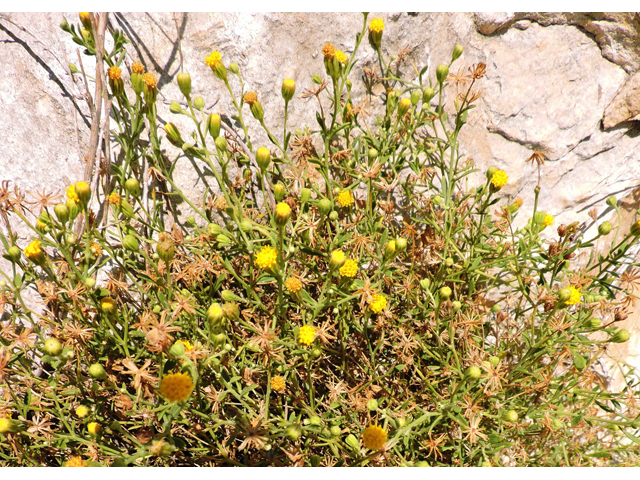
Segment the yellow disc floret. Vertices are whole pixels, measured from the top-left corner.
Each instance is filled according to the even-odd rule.
[[[66,190],[67,198],[75,202],[79,202],[79,198],[76,192],[75,191],[75,187],[72,183]]]
[[[570,299],[565,302],[566,304],[571,305],[577,304],[581,302],[581,297],[582,295],[580,291],[574,287],[570,285],[569,290],[571,291],[571,295]]]
[[[186,351],[190,351],[194,348],[192,344],[187,340],[182,339],[180,340],[179,340],[175,343],[180,343],[184,345]]]
[[[295,293],[299,292],[302,288],[302,283],[298,278],[294,277],[289,277],[285,282],[285,287],[289,293]]]
[[[270,382],[272,390],[278,392],[283,392],[285,389],[286,383],[284,378],[280,376],[275,376],[271,378],[271,382]]]
[[[299,333],[298,340],[299,342],[310,346],[313,341],[315,336],[316,330],[313,326],[309,325],[304,325],[306,326],[301,327]]]
[[[350,259],[345,261],[344,265],[339,269],[340,275],[344,277],[354,277],[358,270],[358,262],[354,260]]]
[[[221,61],[221,54],[217,51],[212,51],[212,52],[209,56],[205,58],[205,63],[210,67],[214,67],[217,63]]]
[[[337,201],[341,207],[346,208],[350,206],[354,203],[354,198],[350,190],[344,190],[339,193],[337,197]]]
[[[111,80],[117,80],[121,78],[121,70],[118,66],[113,66],[108,69],[108,75]]]
[[[186,373],[179,373],[175,374],[170,374],[163,377],[158,392],[170,402],[182,402],[188,399],[194,387],[193,381],[190,375]]]
[[[372,296],[372,300],[370,304],[369,305],[370,310],[375,313],[379,313],[385,309],[387,304],[387,301],[385,297],[381,295],[377,294]]]
[[[156,87],[157,85],[157,80],[154,75],[150,73],[146,73],[143,77],[143,81],[148,88],[152,89]]]
[[[267,269],[271,268],[275,266],[277,261],[277,250],[269,246],[265,246],[257,253],[255,262],[258,267],[262,269]]]
[[[326,43],[322,49],[322,52],[325,58],[333,58],[335,55],[336,51],[334,46],[330,43]]]
[[[376,18],[372,20],[370,24],[369,29],[371,32],[378,33],[382,32],[384,29],[384,23],[382,18]]]
[[[139,62],[135,62],[131,65],[131,69],[132,73],[139,74],[143,74],[145,69],[144,70],[144,66]]]
[[[253,91],[249,91],[251,92],[247,92],[244,96],[244,102],[250,105],[252,105],[257,101],[258,97],[257,93]]]
[[[552,225],[554,221],[554,217],[548,214],[546,214],[542,223],[544,227],[550,226]]]
[[[87,467],[87,465],[85,461],[80,457],[76,456],[71,458],[65,463],[65,467]]]
[[[387,440],[387,432],[382,428],[377,425],[371,425],[365,429],[362,434],[362,438],[364,447],[376,451],[382,449],[384,445]]]
[[[348,60],[348,59],[347,55],[343,52],[339,50],[338,49],[335,53],[335,56],[339,63],[346,64]]]
[[[493,175],[491,179],[491,182],[495,188],[500,188],[507,184],[508,178],[506,172],[502,170],[497,170]]]
[[[24,252],[27,257],[28,258],[32,260],[37,258],[42,254],[42,250],[40,246],[40,242],[38,239],[34,239],[25,249]]]

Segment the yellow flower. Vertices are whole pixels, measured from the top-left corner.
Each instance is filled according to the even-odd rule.
[[[257,101],[258,97],[256,92],[252,91],[248,92],[244,95],[244,102],[251,106],[252,105]]]
[[[73,184],[68,187],[66,191],[67,193],[67,198],[75,202],[79,202],[79,198],[76,192],[75,191],[75,187]]]
[[[280,392],[284,392],[286,383],[284,378],[280,376],[276,376],[271,379],[271,388],[273,391]]]
[[[346,208],[350,206],[354,203],[354,198],[350,190],[343,190],[338,194],[337,201],[340,205],[341,207]]]
[[[354,277],[358,270],[358,263],[354,260],[350,259],[345,261],[344,265],[339,269],[340,275],[344,277]]]
[[[9,432],[9,431],[11,427],[11,419],[8,417],[4,418],[0,418],[0,433],[4,433]]]
[[[108,75],[111,80],[117,80],[121,78],[121,70],[118,66],[113,66],[108,69]]]
[[[322,52],[325,58],[329,58],[329,59],[334,57],[336,53],[335,47],[330,43],[326,43],[322,49]]]
[[[90,21],[90,12],[79,12],[78,14],[81,21],[83,22],[87,21]]]
[[[385,309],[387,304],[387,301],[385,297],[381,295],[377,294],[372,296],[372,300],[370,304],[369,305],[370,310],[375,313],[379,313]]]
[[[269,246],[265,246],[257,253],[255,261],[259,268],[264,269],[268,269],[272,268],[276,265],[277,259],[277,250]]]
[[[343,52],[339,50],[338,49],[335,53],[335,56],[340,63],[345,64],[348,62],[348,58],[346,54]]]
[[[377,425],[371,425],[365,429],[362,434],[362,438],[364,447],[376,451],[382,449],[384,445],[387,440],[387,432],[382,428]]]
[[[217,51],[212,51],[212,52],[209,56],[205,58],[205,63],[210,67],[214,67],[217,63],[221,61],[221,54]]]
[[[277,204],[275,211],[275,215],[276,223],[281,226],[285,225],[291,216],[291,208],[286,202],[281,202]]]
[[[170,402],[182,402],[188,399],[194,387],[194,383],[190,375],[186,373],[179,373],[175,374],[170,374],[163,377],[158,392],[166,399]]]
[[[369,27],[370,32],[379,33],[381,33],[384,29],[384,23],[382,18],[375,18],[377,19],[372,19],[372,20]]]
[[[187,340],[182,339],[177,341],[176,342],[176,343],[180,343],[184,345],[186,351],[190,351],[194,348],[192,344]]]
[[[495,188],[500,188],[507,184],[508,178],[505,171],[501,170],[497,170],[493,175],[491,179],[491,182]]]
[[[89,408],[83,405],[81,405],[76,408],[75,412],[78,417],[82,418],[86,417],[89,413]]]
[[[544,227],[550,226],[552,225],[554,221],[554,217],[548,214],[546,214],[542,223]]]
[[[40,241],[37,239],[35,239],[25,248],[24,253],[29,259],[34,261],[39,258],[42,254],[42,250],[40,246]]]
[[[80,457],[76,456],[71,458],[66,462],[65,467],[87,467],[87,465],[85,461]]]
[[[120,205],[121,201],[121,197],[118,193],[114,192],[107,197],[109,204],[114,205]]]
[[[103,249],[101,245],[96,243],[91,243],[90,246],[91,253],[97,257],[101,256],[103,252]]]
[[[306,326],[301,327],[299,333],[298,340],[299,342],[310,346],[313,341],[315,336],[316,330],[313,326],[309,325],[304,325]]]
[[[299,292],[302,288],[302,282],[297,278],[293,277],[289,277],[286,281],[285,284],[285,288],[286,288],[288,292],[295,293]]]
[[[134,62],[131,66],[132,73],[139,74],[143,74],[144,72],[144,66],[139,62]]]
[[[332,269],[338,268],[342,266],[345,262],[345,255],[343,251],[341,250],[335,250],[330,254],[329,264]]]
[[[143,81],[148,88],[150,89],[154,89],[157,85],[157,80],[154,75],[150,73],[146,73],[143,77]]]
[[[87,425],[87,429],[90,434],[95,436],[99,434],[101,429],[101,427],[99,423],[95,422],[91,422]]]
[[[571,292],[571,295],[570,299],[565,302],[566,304],[571,305],[577,304],[581,302],[581,293],[579,290],[572,286],[568,287]]]

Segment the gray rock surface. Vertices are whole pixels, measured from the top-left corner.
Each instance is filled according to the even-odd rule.
[[[538,182],[538,169],[525,161],[535,151],[544,151],[548,160],[541,168],[541,207],[556,216],[556,224],[589,220],[588,209],[597,208],[603,221],[612,213],[603,203],[610,194],[624,199],[640,182],[640,128],[634,119],[640,112],[640,23],[638,14],[509,13],[487,14],[443,13],[383,14],[385,23],[383,51],[396,56],[404,47],[411,49],[410,60],[419,68],[429,65],[431,78],[437,65],[449,61],[452,48],[457,42],[465,47],[464,55],[451,67],[453,73],[482,61],[487,65],[486,77],[478,84],[482,95],[461,138],[462,150],[481,170],[476,179],[492,164],[507,171],[510,183],[502,190],[508,198],[523,197],[525,212],[533,207],[533,188]],[[328,40],[350,55],[355,44],[355,34],[363,27],[360,14],[230,14],[125,14],[111,14],[111,25],[123,29],[131,41],[127,63],[138,60],[159,77],[160,101],[159,119],[174,122],[188,133],[186,120],[169,113],[168,101],[181,98],[175,81],[181,62],[192,77],[195,95],[201,95],[214,111],[231,113],[228,96],[203,60],[214,49],[221,51],[224,63],[238,62],[246,85],[257,92],[265,110],[265,122],[278,133],[284,116],[280,88],[283,78],[293,78],[297,84],[296,97],[311,85],[311,74],[324,75],[321,48]],[[48,188],[61,192],[67,184],[82,178],[89,137],[88,112],[82,75],[70,76],[66,66],[70,62],[80,66],[75,45],[58,27],[64,15],[56,14],[3,14],[0,18],[0,180],[10,180],[26,190]],[[297,97],[290,106],[290,126],[315,125],[314,104]],[[179,165],[179,184],[189,189],[195,200],[204,186],[190,174],[190,162],[184,158]],[[374,53],[365,40],[358,54],[359,66],[374,66]],[[90,58],[81,57],[87,76],[93,77],[95,69]],[[245,115],[253,132],[259,127],[246,109]],[[255,147],[267,144],[263,133],[255,136]],[[77,13],[66,13],[68,20],[77,23]],[[403,70],[411,78],[413,67],[409,64]],[[179,153],[169,145],[167,152],[173,156]],[[357,86],[362,71],[352,77]],[[89,78],[89,93],[95,90]]]

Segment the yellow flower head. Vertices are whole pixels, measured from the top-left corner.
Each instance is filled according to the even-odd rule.
[[[269,246],[265,246],[257,253],[255,261],[259,268],[264,269],[269,269],[275,266],[277,261],[277,250]]]
[[[345,262],[345,255],[343,251],[341,250],[335,250],[331,253],[329,261],[330,267],[334,269],[337,268],[341,267]]]
[[[90,12],[79,12],[78,14],[81,21],[84,22],[90,21]]]
[[[346,208],[350,206],[354,203],[354,198],[350,190],[344,190],[339,193],[337,197],[337,201],[341,207]]]
[[[554,221],[554,217],[548,214],[546,214],[542,223],[544,227],[550,226],[552,225]]]
[[[187,340],[182,339],[177,341],[176,342],[176,343],[180,343],[184,345],[186,351],[190,351],[194,348],[192,344]]]
[[[577,304],[581,302],[581,293],[579,290],[572,286],[570,286],[569,289],[571,291],[571,295],[570,299],[565,302],[566,304],[571,305]]]
[[[384,445],[387,440],[387,432],[382,428],[377,425],[370,425],[363,431],[362,436],[363,443],[364,447],[376,451],[382,449]]]
[[[134,62],[131,66],[132,73],[137,74],[143,74],[144,72],[144,66],[139,62]]]
[[[170,402],[182,402],[188,399],[194,387],[194,383],[190,375],[186,373],[179,373],[175,374],[170,374],[163,377],[158,392],[166,399]]]
[[[244,102],[251,106],[252,105],[257,101],[258,97],[256,92],[252,91],[248,92],[244,95]]]
[[[217,51],[212,51],[212,52],[209,56],[205,58],[205,62],[209,67],[213,67],[218,63],[221,61],[221,54]]]
[[[344,277],[354,277],[358,270],[358,262],[349,258],[339,270],[340,275]]]
[[[298,278],[294,277],[289,277],[286,281],[285,283],[285,287],[289,293],[295,293],[299,292],[302,288],[302,283]]]
[[[508,178],[506,172],[502,170],[497,170],[493,175],[491,179],[491,182],[495,188],[500,188],[507,184]]]
[[[304,325],[306,326],[301,327],[299,332],[298,341],[303,344],[310,345],[312,344],[315,336],[316,330],[313,326],[309,325]]]
[[[287,78],[283,82],[283,87],[286,88],[291,89],[295,89],[295,81]]]
[[[384,29],[384,23],[382,18],[376,18],[371,21],[369,28],[370,32],[377,33],[381,33]]]
[[[283,392],[285,389],[286,383],[284,378],[280,376],[275,376],[271,378],[271,389],[274,391],[279,392]]]
[[[325,58],[326,59],[330,59],[334,57],[336,53],[335,47],[330,43],[328,43],[330,42],[326,43],[322,49],[322,52]]]
[[[84,405],[79,405],[75,410],[76,415],[81,418],[82,418],[86,417],[89,413],[89,408]]]
[[[85,461],[80,457],[76,456],[71,458],[65,463],[65,467],[87,467],[87,465]]]
[[[286,202],[281,202],[277,204],[275,211],[276,220],[281,224],[285,224],[287,220],[291,217],[291,208]]]
[[[120,205],[121,201],[121,197],[118,193],[114,192],[107,197],[109,204],[114,205]]]
[[[34,239],[25,249],[24,252],[28,259],[34,259],[38,257],[42,254],[42,250],[40,246],[40,242],[38,239]]]
[[[90,249],[93,255],[97,256],[101,256],[103,252],[103,249],[101,245],[96,243],[91,243],[90,245]]]
[[[348,62],[348,58],[346,54],[343,52],[339,50],[338,49],[335,53],[335,56],[340,63],[345,64]]]
[[[385,297],[381,295],[377,294],[372,296],[372,300],[370,304],[369,305],[370,310],[375,313],[379,313],[385,309],[387,304],[387,301]]]
[[[72,184],[66,189],[67,198],[75,202],[79,202],[79,198],[75,190],[75,188],[74,184]]]
[[[117,80],[121,78],[121,70],[118,66],[113,66],[108,69],[108,75],[111,80]]]
[[[11,420],[8,416],[4,418],[0,418],[0,433],[4,433],[9,432],[9,431],[11,427]]]
[[[95,422],[90,422],[87,426],[87,428],[88,432],[92,435],[97,435],[100,433],[101,427],[99,423]]]
[[[143,81],[148,88],[152,89],[156,88],[157,84],[157,80],[154,75],[150,73],[146,73],[143,77]]]

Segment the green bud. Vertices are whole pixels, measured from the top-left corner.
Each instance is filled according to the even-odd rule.
[[[174,359],[181,358],[184,356],[186,350],[185,345],[181,342],[175,342],[171,347],[169,351],[169,356]]]
[[[444,287],[440,288],[439,293],[440,297],[441,297],[446,300],[447,299],[451,296],[452,292],[451,288],[447,286],[442,286]]]
[[[560,303],[564,303],[571,299],[571,290],[568,288],[562,288],[558,293],[558,300]]]
[[[396,244],[395,240],[392,240],[386,244],[384,252],[384,257],[387,259],[393,258],[396,254]]]
[[[483,461],[481,465],[481,467],[487,468],[492,467],[492,464],[488,461]]]
[[[318,455],[311,455],[310,460],[311,466],[314,467],[319,467],[322,459],[322,457]]]
[[[441,84],[445,82],[449,72],[449,67],[443,64],[440,64],[436,69],[436,77],[439,83]]]
[[[584,323],[585,328],[592,330],[595,329],[599,328],[602,323],[602,320],[597,318],[592,317],[592,318],[587,319]]]
[[[510,410],[506,412],[505,412],[503,416],[503,420],[508,423],[513,423],[517,422],[518,418],[518,413],[514,410]]]
[[[268,169],[271,162],[271,154],[268,149],[264,147],[259,147],[256,153],[256,162],[263,173]]]
[[[311,351],[310,354],[311,358],[315,359],[319,358],[322,354],[322,349],[318,347],[314,347]]]
[[[175,146],[181,148],[184,142],[181,137],[180,133],[177,127],[172,123],[167,123],[164,127],[165,132],[168,140]]]
[[[370,399],[366,404],[367,409],[371,411],[376,411],[378,408],[378,401],[375,399]]]
[[[89,370],[89,375],[93,378],[97,380],[101,380],[106,378],[106,372],[104,368],[101,364],[97,363],[90,365],[88,372]]]
[[[609,341],[613,343],[622,343],[626,342],[630,339],[630,335],[628,331],[626,329],[623,329],[616,331],[615,334],[610,337]]]
[[[611,196],[606,199],[606,204],[614,208],[617,206],[617,200],[615,196]]]
[[[218,136],[215,140],[215,145],[219,152],[223,154],[227,152],[228,147],[226,138],[223,136]]]
[[[469,380],[475,380],[479,379],[481,375],[481,371],[479,367],[475,366],[471,366],[466,369],[465,373],[465,377]]]
[[[208,117],[208,128],[210,135],[216,140],[219,136],[221,125],[221,119],[220,115],[216,114],[210,114]]]
[[[196,97],[193,102],[194,107],[199,110],[201,110],[204,108],[205,104],[205,102],[203,98],[201,97]]]
[[[232,243],[231,239],[227,236],[223,234],[219,234],[218,236],[217,234],[216,240],[219,244],[219,245],[223,247],[230,246]]]
[[[135,198],[139,197],[141,192],[140,188],[140,184],[138,180],[135,178],[130,178],[126,180],[124,187],[128,194]]]
[[[134,235],[130,234],[124,237],[122,242],[122,246],[127,250],[134,253],[138,253],[140,247],[139,243],[137,239]]]
[[[396,249],[398,253],[402,253],[406,251],[407,247],[407,241],[406,239],[402,237],[398,237],[395,241]]]
[[[245,232],[246,233],[251,231],[252,229],[252,224],[251,220],[244,218],[243,218],[239,226],[241,231]]]
[[[285,193],[285,186],[279,183],[274,186],[274,194],[276,201],[280,202],[283,200]]]
[[[304,204],[308,202],[310,198],[311,194],[311,190],[310,189],[305,187],[301,189],[301,195],[300,199],[302,204]]]
[[[157,242],[156,252],[161,260],[168,264],[174,257],[175,250],[173,242],[167,234],[162,241]]]
[[[321,214],[326,216],[327,215],[331,212],[332,208],[332,203],[329,199],[325,198],[323,198],[319,200],[318,205],[318,210]]]
[[[234,62],[235,63],[231,63],[228,68],[229,71],[234,74],[238,74],[239,70],[239,68],[238,64]]]
[[[285,79],[282,84],[281,91],[282,96],[285,102],[289,102],[293,97],[295,93],[295,81],[291,79]]]
[[[542,211],[536,211],[533,218],[535,224],[540,225],[542,224],[546,215],[546,212]]]
[[[346,437],[345,442],[346,444],[354,450],[357,451],[361,450],[360,449],[360,445],[358,439],[352,434],[350,434]]]
[[[207,310],[206,314],[206,318],[211,324],[215,326],[219,326],[224,317],[224,314],[221,305],[218,303],[212,303]]]
[[[172,101],[170,105],[170,112],[174,114],[182,114],[183,112],[181,105],[176,101]]]
[[[436,195],[432,197],[432,200],[435,205],[441,205],[443,202],[442,197],[438,195]]]
[[[333,425],[335,426],[331,426],[329,431],[330,431],[331,436],[336,437],[338,437],[341,433],[342,432],[341,427]]]
[[[375,160],[378,156],[379,152],[374,148],[370,148],[368,151],[368,159],[371,161]]]
[[[206,231],[207,235],[212,236],[216,236],[222,233],[222,229],[219,224],[209,223],[206,229]]]
[[[486,176],[488,180],[491,180],[493,176],[498,170],[498,168],[494,166],[493,166],[489,168],[486,173]]]
[[[12,262],[16,263],[20,260],[22,252],[21,252],[20,248],[14,245],[7,250],[7,254]]]
[[[177,82],[181,92],[187,98],[189,98],[192,89],[191,78],[188,73],[181,73],[177,75]]]
[[[302,434],[302,426],[299,424],[291,424],[286,428],[285,433],[285,434],[290,440],[295,441],[299,439]]]
[[[463,51],[463,46],[456,44],[454,47],[452,54],[452,61],[454,61],[456,60],[462,55]]]
[[[421,92],[418,90],[413,90],[410,97],[411,103],[414,106],[418,104],[422,95],[421,96]]]
[[[89,289],[93,289],[95,287],[96,283],[96,282],[95,278],[91,277],[88,277],[84,282],[85,286]]]
[[[461,302],[457,301],[453,301],[452,303],[454,311],[457,311],[461,309]]]
[[[319,85],[322,83],[322,79],[319,75],[315,74],[312,77],[312,82],[318,85]]]
[[[222,290],[221,295],[222,300],[226,301],[227,302],[231,302],[235,301],[237,302],[241,302],[244,300],[243,299],[229,290]]]
[[[431,283],[429,279],[427,278],[423,278],[425,279],[421,279],[419,283],[424,290],[429,290],[430,285]]]
[[[222,307],[224,317],[228,320],[233,320],[237,321],[240,317],[240,313],[238,304],[234,302],[226,302]]]
[[[418,461],[415,463],[415,467],[430,467],[429,463],[425,461]]]
[[[334,221],[338,220],[338,218],[339,216],[337,211],[334,210],[330,212],[329,217],[330,220]]]
[[[446,267],[450,267],[453,266],[454,262],[453,258],[449,257],[445,259],[444,263]]]
[[[604,236],[609,234],[612,230],[612,225],[610,222],[606,221],[599,225],[598,230],[599,235]]]
[[[428,105],[435,95],[435,91],[434,89],[429,87],[430,88],[426,88],[423,92],[423,103],[424,105]]]
[[[62,345],[58,339],[52,337],[45,340],[44,345],[44,350],[46,354],[51,356],[55,356],[59,355],[62,351]]]
[[[501,309],[500,305],[496,303],[492,306],[491,311],[493,313],[498,313]]]
[[[54,211],[56,216],[61,223],[64,224],[68,221],[70,212],[69,213],[69,209],[67,205],[63,203],[59,203],[54,207]]]

